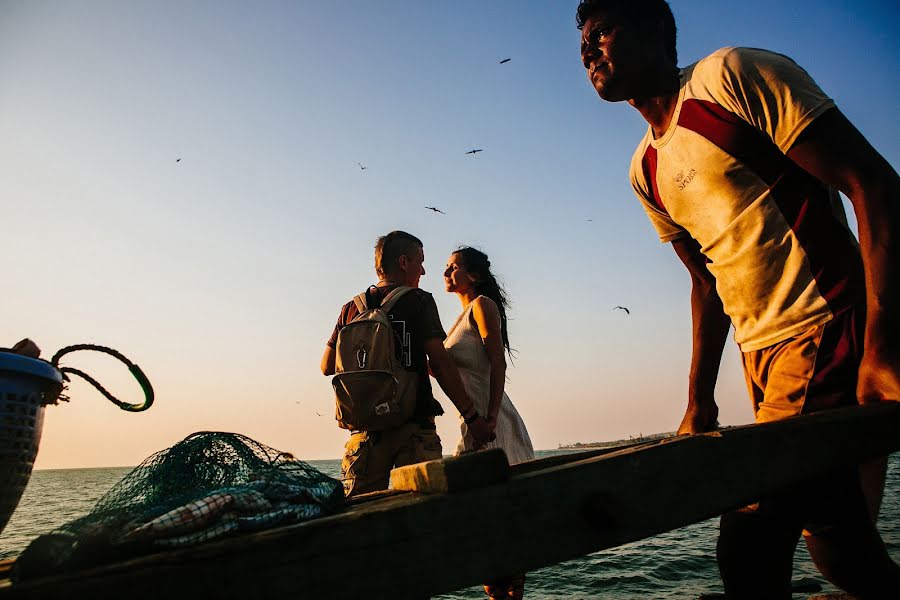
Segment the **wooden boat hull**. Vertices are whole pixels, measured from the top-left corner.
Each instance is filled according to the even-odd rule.
[[[900,403],[818,413],[769,424],[740,427],[702,435],[663,440],[616,451],[602,451],[498,470],[496,450],[439,462],[438,468],[418,465],[406,469],[431,471],[397,480],[419,490],[440,489],[441,493],[391,491],[353,501],[343,513],[301,524],[21,584],[0,590],[0,600],[24,598],[128,598],[134,600],[167,597],[266,598],[288,596],[315,598],[423,598],[473,585],[498,575],[524,572],[696,523],[756,500],[759,496],[841,465],[851,464],[900,450]]]

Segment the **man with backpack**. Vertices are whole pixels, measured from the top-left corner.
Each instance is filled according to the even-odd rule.
[[[333,375],[339,425],[352,431],[342,463],[342,478],[347,496],[387,489],[391,468],[442,458],[442,446],[435,425],[435,417],[444,413],[433,395],[429,375],[429,369],[479,441],[484,444],[494,439],[493,429],[477,412],[466,392],[457,370],[443,346],[445,335],[432,294],[418,288],[420,277],[425,274],[423,244],[417,237],[402,231],[394,231],[377,239],[375,250],[375,267],[380,281],[343,306],[322,358],[321,368],[324,375]]]

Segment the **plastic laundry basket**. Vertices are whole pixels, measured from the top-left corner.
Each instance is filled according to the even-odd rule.
[[[42,429],[45,406],[56,401],[62,389],[63,380],[61,372],[47,361],[27,357],[6,351],[0,351],[0,533],[4,528],[16,508],[30,477],[39,445]]]

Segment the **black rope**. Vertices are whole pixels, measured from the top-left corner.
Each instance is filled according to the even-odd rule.
[[[109,400],[123,410],[134,412],[144,411],[152,405],[154,400],[154,393],[151,384],[141,369],[118,351],[107,347],[89,344],[80,344],[65,347],[59,350],[51,359],[51,364],[59,369],[66,381],[70,381],[68,374],[76,375],[84,379],[94,387]],[[124,363],[140,385],[146,398],[142,404],[129,404],[118,399],[109,392],[91,376],[78,369],[69,367],[58,367],[59,360],[65,355],[74,352],[84,350],[96,351],[110,355]]]

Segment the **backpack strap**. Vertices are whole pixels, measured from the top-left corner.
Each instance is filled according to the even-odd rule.
[[[414,288],[406,286],[398,286],[392,290],[383,298],[379,308],[386,311],[390,310],[396,302],[406,293]],[[353,298],[353,301],[356,306],[359,315],[368,310],[367,295],[368,289]]]
[[[353,301],[357,308],[358,314],[361,314],[367,310],[367,305],[366,292],[362,292],[353,298]]]
[[[382,299],[381,308],[385,313],[389,312],[396,302],[406,293],[414,289],[414,288],[406,286],[398,286],[389,293]]]

